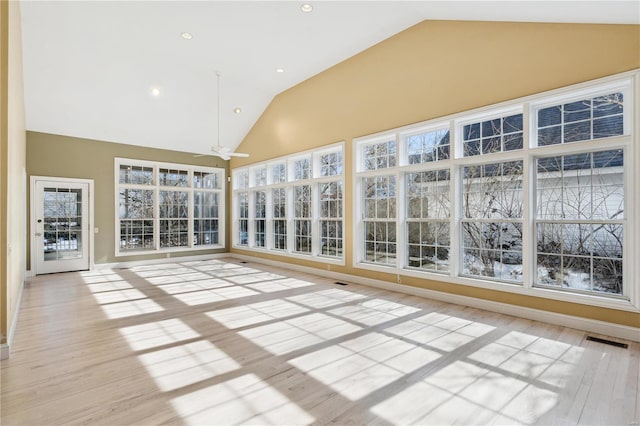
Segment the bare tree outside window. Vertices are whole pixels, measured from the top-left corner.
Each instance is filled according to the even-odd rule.
[[[522,236],[523,196],[522,183],[523,161],[512,161],[463,167],[463,217],[462,221],[463,241],[463,273],[469,275],[518,282],[522,282]]]
[[[406,192],[407,218],[406,227],[408,248],[407,255],[407,267],[432,271],[449,272],[450,248],[450,173],[449,169],[406,173]]]
[[[537,160],[537,219],[536,223],[537,243],[537,284],[579,290],[622,294],[622,277],[624,200],[623,151],[618,149],[588,153],[541,158]]]

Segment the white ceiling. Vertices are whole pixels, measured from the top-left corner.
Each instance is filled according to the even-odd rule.
[[[236,148],[274,97],[284,90],[425,19],[598,23],[640,23],[640,1],[308,1],[315,9],[310,13],[301,13],[301,1],[70,1],[21,1],[27,130],[206,154],[217,139],[215,71],[221,72],[221,145]],[[182,31],[193,34],[191,41],[181,38]],[[161,90],[156,98],[150,93],[155,86]],[[234,107],[242,107],[242,114],[233,114]],[[286,69],[284,73],[274,72],[279,67]]]

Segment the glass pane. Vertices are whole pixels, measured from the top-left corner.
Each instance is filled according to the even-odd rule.
[[[82,230],[82,191],[78,189],[48,187],[44,188],[43,205],[44,238],[43,243],[44,261],[55,261],[65,259],[73,259],[82,258],[83,235]]]

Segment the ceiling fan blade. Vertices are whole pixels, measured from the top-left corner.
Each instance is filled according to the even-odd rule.
[[[228,156],[239,157],[245,158],[249,157],[249,154],[245,153],[239,153],[232,152],[224,154]]]

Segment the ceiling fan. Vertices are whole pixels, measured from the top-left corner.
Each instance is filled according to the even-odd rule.
[[[245,153],[240,153],[234,152],[228,147],[220,145],[220,77],[221,75],[219,71],[216,71],[217,83],[217,145],[211,147],[212,154],[205,154],[195,155],[198,157],[208,155],[212,155],[220,157],[224,160],[228,160],[232,157],[249,157],[249,154]]]

